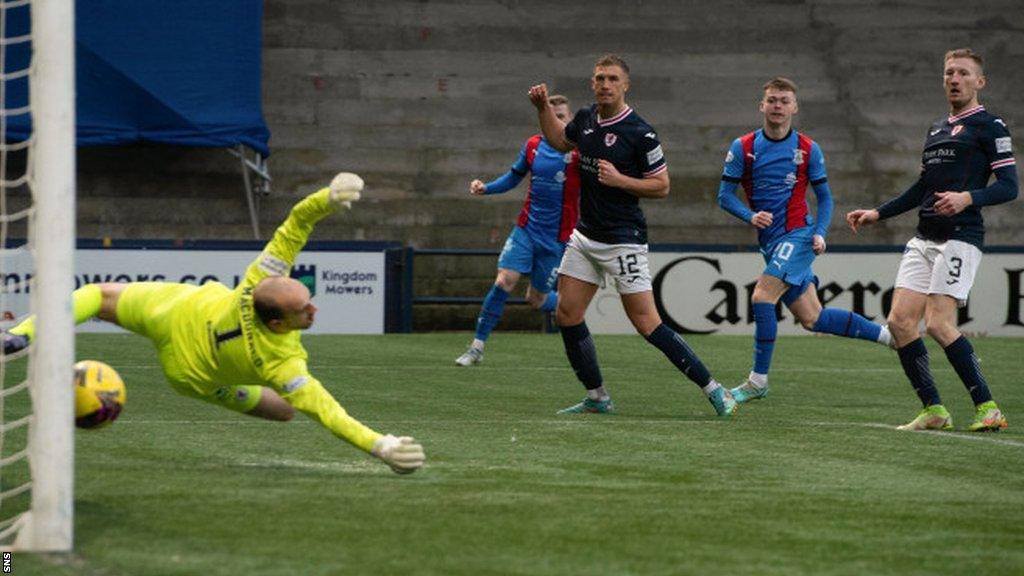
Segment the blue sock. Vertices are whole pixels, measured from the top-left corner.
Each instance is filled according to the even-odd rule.
[[[938,392],[935,387],[929,364],[928,352],[922,339],[919,338],[897,350],[902,365],[905,373],[922,403],[925,407],[942,403]]]
[[[949,361],[969,392],[975,405],[990,401],[992,397],[984,377],[981,372],[977,357],[971,344],[962,334],[958,339],[945,348],[945,352]]]
[[[505,303],[510,294],[495,284],[491,288],[484,300],[480,314],[478,318],[475,337],[482,341],[486,341],[492,331],[499,321],[502,315]]]
[[[817,321],[811,331],[832,334],[845,337],[856,338],[877,342],[881,331],[881,326],[852,311],[828,308],[824,308],[821,312]]]
[[[541,311],[546,312],[554,312],[557,306],[558,296],[556,291],[553,290],[548,293],[544,303],[540,308]]]
[[[711,377],[707,369],[694,352],[686,343],[681,336],[664,324],[660,324],[650,335],[646,337],[648,341],[662,351],[681,372],[702,388],[710,383]]]
[[[753,372],[760,374],[768,374],[773,353],[777,330],[776,305],[768,303],[753,303],[753,314],[755,322],[755,336],[753,360],[754,365]]]
[[[585,322],[575,326],[561,326],[560,331],[569,361],[577,377],[589,391],[602,386],[603,380],[597,360],[596,348]]]

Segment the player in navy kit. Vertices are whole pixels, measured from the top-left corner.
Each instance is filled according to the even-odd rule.
[[[758,239],[766,267],[756,283],[752,296],[755,333],[753,368],[745,382],[730,392],[738,403],[765,397],[768,391],[768,374],[777,330],[776,303],[781,299],[806,330],[863,339],[888,345],[891,339],[888,330],[851,311],[822,307],[817,295],[817,279],[811,268],[815,256],[824,252],[833,203],[827,180],[824,157],[817,143],[792,128],[793,117],[798,111],[796,83],[778,76],[765,84],[760,109],[764,116],[763,127],[734,140],[727,154],[718,196],[719,205],[731,214],[758,229]],[[817,200],[817,218],[810,216],[806,196],[808,185],[812,187]],[[749,208],[735,195],[741,183],[744,189]]]
[[[564,253],[565,245],[577,221],[579,197],[579,161],[575,151],[564,153],[554,149],[539,134],[532,137],[524,144],[516,161],[507,173],[486,184],[478,179],[470,182],[470,193],[474,195],[501,194],[517,186],[529,171],[531,175],[525,201],[516,226],[510,234],[499,257],[497,278],[485,298],[478,318],[474,339],[467,351],[455,360],[458,366],[471,366],[482,362],[485,342],[500,319],[507,299],[523,274],[531,275],[526,297],[534,308],[547,312],[555,311],[558,294],[554,289],[556,269]],[[548,101],[558,119],[567,122],[571,113],[568,99],[560,95],[551,95]]]
[[[628,317],[640,334],[661,350],[680,371],[702,388],[720,416],[730,416],[736,406],[729,393],[715,380],[682,338],[663,323],[655,307],[647,256],[647,225],[639,205],[639,198],[664,198],[669,192],[669,177],[663,152],[655,130],[625,103],[625,94],[629,87],[629,68],[620,57],[608,54],[595,63],[591,85],[597,104],[579,110],[568,124],[558,119],[549,103],[546,84],[531,86],[528,96],[537,109],[542,132],[552,147],[567,153],[575,148],[579,152],[581,180],[580,219],[567,247],[559,269],[558,302],[556,316],[570,364],[588,392],[583,401],[559,413],[609,413],[614,407],[603,385],[594,343],[584,320],[585,311],[606,276],[611,276]]]
[[[918,208],[917,235],[907,243],[897,275],[888,324],[897,345],[901,364],[924,407],[915,419],[899,428],[903,430],[952,429],[952,418],[942,404],[929,367],[928,353],[918,331],[919,322],[924,318],[928,335],[942,346],[949,361],[967,389],[975,405],[975,419],[968,429],[974,431],[998,430],[1006,426],[1006,419],[992,397],[972,346],[956,327],[956,307],[965,305],[982,256],[984,228],[980,207],[1012,201],[1019,192],[1010,134],[1003,120],[989,113],[979,104],[978,93],[985,85],[982,58],[967,47],[947,52],[944,59],[944,87],[951,114],[931,125],[925,141],[920,177],[907,191],[874,209],[857,209],[845,215],[851,230]]]

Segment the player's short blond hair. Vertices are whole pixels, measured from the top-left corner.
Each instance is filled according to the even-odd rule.
[[[548,97],[548,101],[549,105],[554,106],[564,105],[571,108],[569,99],[565,96],[560,94],[555,94]]]
[[[796,95],[798,88],[797,83],[785,77],[778,76],[771,79],[763,85],[763,90],[766,91],[772,89],[779,91],[789,91]]]
[[[606,54],[597,59],[595,63],[595,67],[617,66],[621,68],[628,77],[630,73],[629,67],[623,58],[614,54]]]
[[[943,63],[953,58],[966,58],[970,59],[976,63],[980,71],[983,71],[984,62],[982,56],[968,47],[948,50],[943,58]]]

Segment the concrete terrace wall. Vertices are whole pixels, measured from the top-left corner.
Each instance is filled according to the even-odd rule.
[[[494,177],[507,169],[525,138],[537,131],[535,114],[524,93],[531,84],[544,80],[579,106],[589,102],[588,77],[595,57],[609,51],[624,56],[634,71],[628,102],[657,129],[667,155],[672,182],[670,199],[644,202],[653,242],[752,244],[754,233],[720,210],[715,201],[722,160],[731,139],[760,125],[757,103],[761,84],[772,75],[789,75],[801,85],[798,127],[819,142],[826,155],[837,208],[830,243],[901,243],[911,234],[915,219],[909,215],[885,224],[866,236],[855,237],[840,226],[839,217],[849,209],[876,204],[902,190],[914,180],[926,127],[947,111],[941,88],[941,57],[946,49],[968,45],[986,55],[989,81],[982,100],[1013,128],[1024,125],[1024,76],[1017,70],[1024,54],[1024,12],[1010,0],[974,3],[865,1],[685,2],[598,1],[570,3],[474,1],[462,2],[266,1],[264,31],[264,109],[271,132],[273,192],[261,205],[262,228],[266,237],[296,199],[342,169],[361,173],[368,183],[366,197],[350,215],[324,222],[315,239],[394,239],[419,247],[499,248],[518,212],[524,190],[484,199],[467,196],[468,180]],[[252,238],[237,163],[225,151],[136,147],[80,151],[80,236],[124,238]],[[426,261],[419,267],[425,292],[482,293],[493,273],[493,259],[478,258],[465,261]],[[986,211],[990,244],[1020,244],[1024,201]],[[433,325],[452,313],[423,311],[421,325]],[[459,313],[471,322],[475,309]]]

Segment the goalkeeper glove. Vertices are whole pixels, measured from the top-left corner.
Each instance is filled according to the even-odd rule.
[[[360,200],[360,193],[364,187],[364,183],[361,177],[353,173],[347,172],[341,172],[336,175],[331,182],[329,187],[330,191],[329,198],[331,203],[337,207],[351,210],[352,202]]]
[[[398,437],[388,434],[376,439],[370,453],[379,458],[389,465],[393,471],[399,474],[410,474],[423,466],[425,455],[422,446],[410,437]]]

